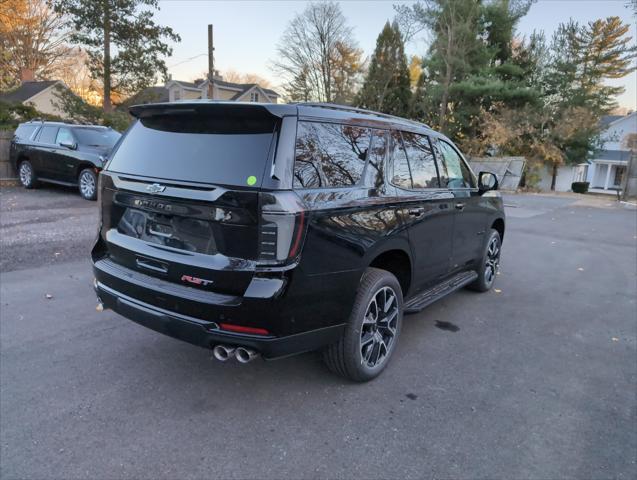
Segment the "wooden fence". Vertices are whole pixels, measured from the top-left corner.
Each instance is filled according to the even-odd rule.
[[[13,131],[0,130],[0,184],[13,183],[17,180],[17,174],[13,166],[9,161],[9,153],[10,143],[13,136]]]

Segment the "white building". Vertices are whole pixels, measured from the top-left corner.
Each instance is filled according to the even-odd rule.
[[[55,94],[56,89],[68,89],[62,81],[52,80],[50,81],[23,81],[19,87],[0,95],[0,100],[9,103],[20,103],[26,105],[32,105],[40,112],[66,118],[67,114],[58,107],[59,99]]]
[[[627,143],[627,138],[630,134],[637,135],[637,111],[625,116],[607,116],[602,118],[602,124],[606,127],[602,137],[603,145],[601,150],[596,153],[593,159],[589,161],[586,179],[590,184],[590,189],[607,191],[612,190],[618,190],[622,185],[631,153]]]

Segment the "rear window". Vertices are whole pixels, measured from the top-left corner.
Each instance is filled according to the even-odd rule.
[[[100,147],[108,147],[112,148],[119,139],[121,134],[113,130],[105,128],[89,128],[83,127],[81,128],[75,128],[74,131],[79,143],[82,145]]]
[[[296,155],[294,170],[294,188],[301,188],[342,187],[354,185],[360,180],[364,169],[371,138],[370,129],[346,125],[328,123],[308,122],[300,121],[297,128]]]
[[[16,137],[21,140],[29,140],[35,131],[39,127],[36,125],[19,125],[15,132]]]
[[[171,113],[152,115],[138,120],[128,132],[117,149],[108,167],[110,171],[157,178],[237,186],[257,186],[261,184],[278,119],[269,115],[252,113],[247,115],[238,111],[221,114],[187,109],[173,109]]]

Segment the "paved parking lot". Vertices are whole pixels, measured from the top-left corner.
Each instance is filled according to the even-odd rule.
[[[386,372],[374,382],[356,386],[330,374],[315,354],[245,366],[213,362],[208,351],[159,335],[110,312],[97,313],[87,252],[95,232],[96,205],[65,189],[48,188],[35,191],[2,188],[0,224],[0,477],[5,478],[306,478],[310,477],[381,478],[635,478],[637,474],[637,345],[637,213],[606,200],[528,195],[507,196],[508,229],[505,236],[501,272],[494,291],[482,295],[463,290],[406,319],[398,350]]]

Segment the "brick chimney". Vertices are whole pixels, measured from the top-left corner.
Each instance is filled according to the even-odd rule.
[[[35,80],[34,79],[34,74],[33,70],[28,68],[25,68],[21,70],[21,81],[22,83]]]

